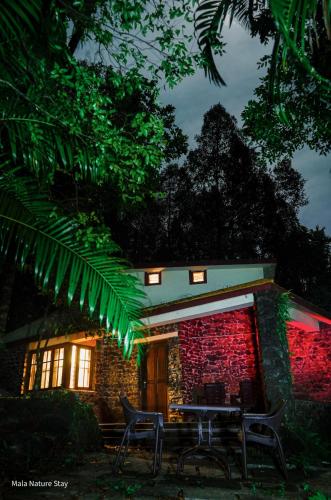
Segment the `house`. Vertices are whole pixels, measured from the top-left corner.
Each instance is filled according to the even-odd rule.
[[[286,291],[274,282],[276,264],[271,261],[236,261],[159,264],[142,264],[128,271],[138,277],[146,293],[142,320],[146,333],[145,337],[134,341],[143,345],[146,354],[141,365],[137,366],[135,359],[123,360],[116,342],[98,336],[81,314],[74,311],[59,311],[44,320],[39,320],[7,334],[4,339],[7,349],[1,377],[4,384],[10,392],[25,393],[32,389],[38,372],[41,390],[62,387],[77,392],[82,400],[92,403],[100,420],[122,420],[118,399],[119,391],[124,390],[134,405],[150,410],[162,411],[169,420],[177,417],[167,411],[170,403],[191,402],[196,390],[209,384],[224,386],[226,402],[236,398],[243,383],[250,382],[254,385],[259,406],[264,407],[281,397],[325,403],[331,402],[331,315],[291,293],[288,306],[287,337],[282,338],[279,329],[279,299]],[[37,352],[41,353],[41,362],[37,363]]]

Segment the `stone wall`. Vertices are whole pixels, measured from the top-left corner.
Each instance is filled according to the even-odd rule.
[[[26,348],[24,344],[15,344],[8,347],[0,344],[0,389],[13,395],[19,395],[21,391],[21,386],[23,378],[25,352]]]
[[[192,402],[192,391],[194,387],[201,386],[206,383],[224,382],[227,395],[227,401],[230,402],[230,394],[238,394],[240,381],[249,379],[258,380],[258,374],[257,347],[256,343],[252,308],[248,308],[240,310],[227,312],[202,318],[181,322],[178,327],[180,346],[180,355],[182,367],[182,389],[184,403]]]
[[[107,344],[102,340],[98,340],[96,348],[95,383],[95,402],[97,417],[102,421],[123,421],[123,414],[119,399],[119,393],[125,393],[130,401],[135,407],[140,408],[140,403],[141,399],[139,383],[139,370],[134,356],[129,360],[123,360],[122,354],[120,350],[114,342]]]
[[[310,332],[302,331],[295,327],[289,325],[288,330],[288,337],[290,356],[291,368],[293,380],[294,394],[297,399],[308,399],[314,401],[331,402],[331,328],[325,328],[320,331],[314,332]]]
[[[182,387],[182,368],[180,359],[180,355],[179,340],[177,336],[168,340],[168,400],[169,404],[173,403],[178,404],[183,404]],[[178,413],[169,411],[168,418],[171,421],[179,421]]]
[[[288,400],[287,411],[289,415],[293,410],[293,403],[292,380],[288,352],[287,343],[281,339],[277,330],[278,318],[278,305],[279,293],[277,290],[270,289],[261,291],[255,294],[256,321],[258,332],[259,353],[262,379],[265,397],[265,405],[267,409],[277,403],[281,399]]]

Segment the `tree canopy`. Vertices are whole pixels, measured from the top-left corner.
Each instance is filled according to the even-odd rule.
[[[262,165],[253,149],[247,146],[234,118],[229,115],[221,105],[215,105],[205,114],[201,132],[196,138],[196,147],[190,150],[183,165],[170,164],[162,171],[159,190],[164,192],[164,197],[158,200],[151,199],[142,210],[124,213],[113,227],[116,237],[131,258],[136,261],[181,260],[243,259],[272,258],[277,260],[277,282],[286,287],[324,307],[329,308],[329,292],[331,280],[330,239],[321,227],[311,231],[299,223],[299,209],[307,203],[304,188],[304,181],[288,160],[280,161],[273,169]]]
[[[330,72],[331,28],[330,20],[331,0],[279,0],[250,2],[219,0],[200,0],[196,11],[195,26],[200,47],[205,60],[205,71],[213,82],[219,85],[225,84],[214,59],[215,55],[224,51],[224,41],[221,36],[224,25],[229,19],[229,25],[235,19],[247,29],[252,37],[259,36],[262,43],[273,42],[272,54],[263,58],[259,64],[267,69],[267,74],[262,80],[262,85],[256,89],[256,100],[249,103],[243,115],[247,132],[256,144],[269,156],[264,159],[275,161],[285,157],[291,157],[296,149],[306,144],[313,149],[323,154],[330,150],[331,77]],[[285,136],[287,141],[281,141]]]
[[[162,120],[168,116],[156,105],[157,93],[155,82],[162,77],[172,86],[191,71],[201,56],[189,52],[186,45],[192,38],[186,31],[185,21],[190,21],[189,2],[183,0],[177,4],[149,1],[131,2],[96,0],[63,1],[23,0],[2,2],[0,17],[0,98],[2,112],[0,126],[1,167],[0,174],[0,244],[2,255],[13,256],[21,269],[33,257],[35,277],[40,287],[53,293],[55,299],[66,289],[68,303],[77,302],[116,336],[125,356],[131,353],[142,293],[134,279],[125,272],[126,262],[118,257],[119,247],[114,242],[108,227],[97,216],[92,224],[93,214],[79,214],[77,208],[58,199],[59,186],[74,185],[80,193],[87,186],[111,185],[122,203],[140,201],[149,190],[148,183],[168,153],[169,128]],[[87,42],[93,45],[97,55],[97,61],[86,61],[81,55]],[[139,106],[130,106],[139,95]]]

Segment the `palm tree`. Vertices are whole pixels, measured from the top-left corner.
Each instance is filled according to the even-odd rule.
[[[127,265],[125,261],[117,257],[118,249],[107,230],[100,246],[81,241],[77,237],[81,229],[76,219],[64,214],[56,202],[51,200],[50,191],[57,172],[94,183],[102,182],[106,175],[99,163],[91,137],[56,115],[54,101],[63,94],[63,88],[71,89],[70,73],[62,73],[67,88],[59,86],[58,79],[53,82],[48,63],[49,59],[53,59],[53,66],[61,72],[61,60],[74,64],[70,59],[66,44],[66,31],[58,20],[61,15],[61,8],[52,7],[45,17],[48,5],[39,0],[3,0],[0,12],[0,100],[1,104],[0,135],[0,258],[15,250],[15,263],[21,268],[33,256],[35,279],[42,289],[53,292],[55,300],[66,289],[68,304],[78,301],[82,309],[86,307],[92,318],[98,317],[102,325],[116,337],[125,357],[132,354],[134,336],[140,336],[135,329],[139,323],[141,299],[144,295],[135,279],[125,272]]]

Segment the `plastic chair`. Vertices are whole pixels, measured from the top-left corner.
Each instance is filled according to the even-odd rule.
[[[247,413],[242,415],[242,450],[243,472],[244,479],[247,479],[247,458],[246,445],[248,442],[263,445],[278,451],[279,456],[283,473],[286,479],[288,478],[285,459],[279,435],[279,430],[287,401],[281,400],[276,406],[273,411],[268,414],[257,414]],[[256,427],[262,426],[262,430],[251,429],[254,424]],[[264,432],[268,430],[268,435]]]
[[[113,467],[113,472],[116,474],[123,464],[125,459],[130,441],[135,441],[145,439],[150,439],[154,440],[154,447],[153,468],[152,466],[153,475],[157,474],[161,467],[162,457],[162,450],[164,429],[163,422],[163,413],[138,411],[131,405],[126,396],[120,396],[120,400],[123,410],[124,418],[126,423],[126,427],[124,433]],[[136,423],[151,421],[153,424],[153,430],[136,430]]]

